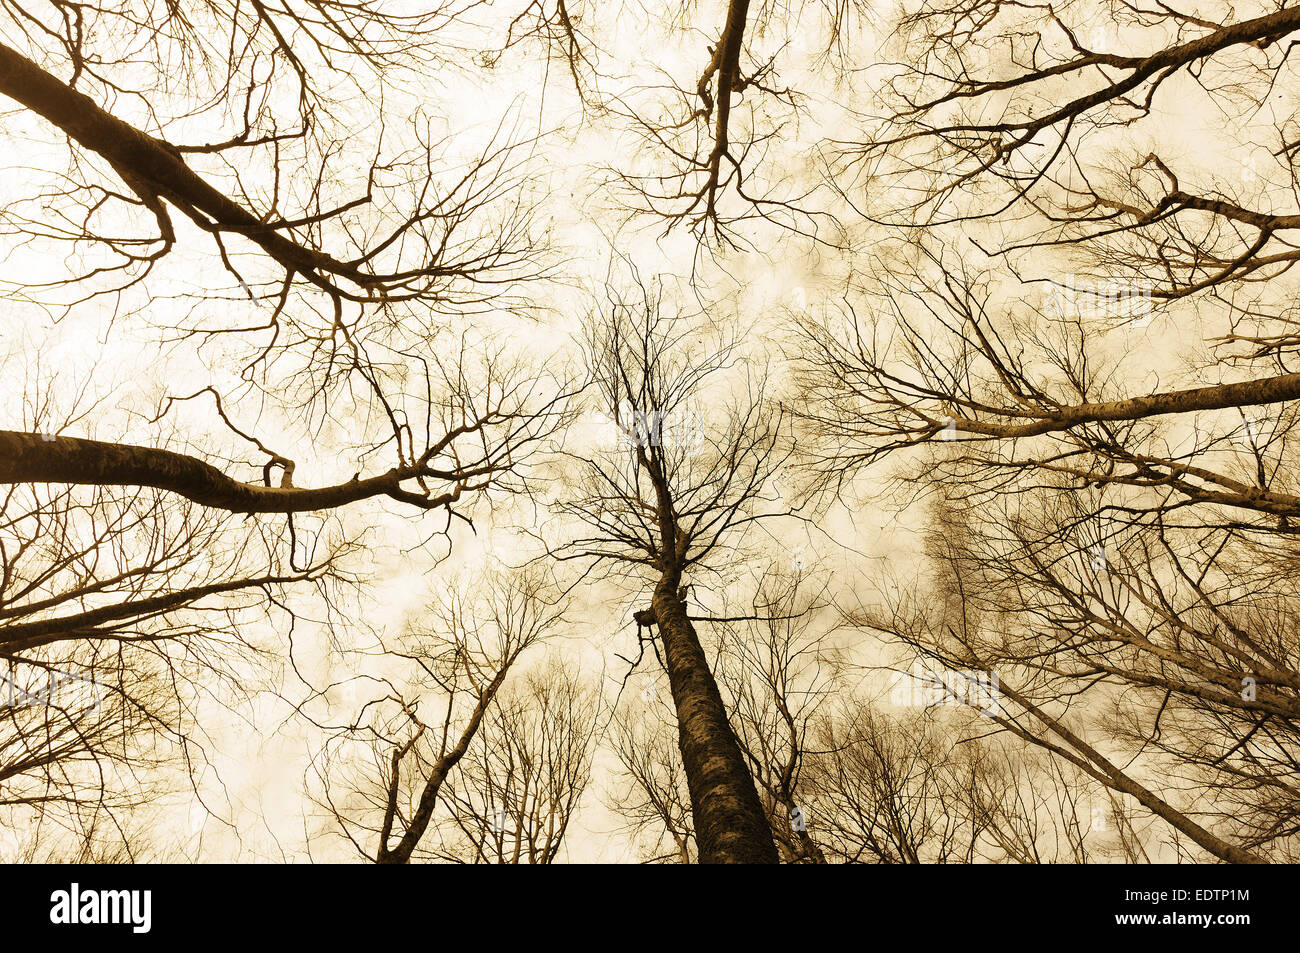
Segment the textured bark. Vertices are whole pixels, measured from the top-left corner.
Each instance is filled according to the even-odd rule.
[[[388,496],[429,508],[454,501],[454,493],[427,499],[401,489],[401,481],[418,475],[415,467],[408,473],[395,469],[381,475],[317,489],[269,487],[237,481],[197,458],[162,450],[78,438],[0,431],[0,485],[30,482],[81,485],[149,487],[169,491],[205,506],[237,513],[293,513],[326,509],[377,496]]]
[[[1008,416],[1043,418],[1026,424],[1007,424],[955,417],[955,429],[961,432],[1003,437],[1024,437],[1060,431],[1091,422],[1136,420],[1152,416],[1200,411],[1238,408],[1300,399],[1300,372],[1247,381],[1167,392],[1115,401],[1062,406],[1058,409],[1038,411],[1010,410],[1000,411]]]
[[[733,732],[706,657],[679,593],[677,575],[666,573],[655,590],[652,605],[664,649],[666,665],[678,718],[680,747],[692,805],[695,834],[701,863],[777,863],[779,859],[767,818]]]
[[[716,77],[717,100],[713,147],[707,162],[709,178],[706,188],[708,195],[707,205],[711,214],[715,210],[716,193],[721,179],[722,160],[730,148],[729,124],[732,93],[741,90],[744,82],[741,76],[739,63],[750,0],[731,0],[724,28],[715,48],[712,60],[701,77],[696,91],[705,104],[705,116],[713,111],[715,103],[709,92],[709,83]]]
[[[394,802],[390,800],[389,811],[385,818],[385,825],[380,837],[381,843],[375,859],[376,864],[397,865],[409,863],[412,854],[430,823],[438,794],[450,771],[465,752],[461,751],[440,757],[426,780],[417,809],[398,843],[390,850],[386,845],[392,827]],[[396,795],[397,763],[401,758],[394,756],[394,787],[389,794]]]

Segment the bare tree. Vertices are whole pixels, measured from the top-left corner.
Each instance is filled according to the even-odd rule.
[[[448,157],[427,116],[413,115],[406,130],[385,112],[369,137],[355,137],[346,91],[380,102],[410,93],[404,83],[441,57],[435,38],[477,4],[451,2],[412,15],[309,0],[273,7],[218,3],[187,13],[161,7],[140,17],[106,8],[80,8],[74,17],[56,3],[12,4],[1,13],[14,46],[0,46],[0,91],[20,107],[19,116],[68,158],[68,172],[33,177],[31,192],[0,210],[0,226],[30,270],[15,290],[22,302],[58,313],[99,308],[107,314],[144,312],[193,362],[247,360],[237,387],[219,370],[201,390],[171,394],[161,410],[209,392],[216,407],[204,430],[225,428],[256,451],[260,483],[229,473],[199,453],[133,444],[127,432],[108,440],[8,431],[0,432],[1,484],[33,482],[154,487],[230,512],[306,512],[379,497],[442,512],[505,476],[555,405],[498,352],[485,363],[463,336],[458,346],[433,345],[445,317],[519,305],[513,289],[543,272],[516,149],[495,137],[467,161]],[[296,437],[305,442],[338,419],[358,391],[368,394],[375,414],[354,415],[355,467],[322,484],[311,479],[298,452],[258,433],[267,413],[298,421]],[[152,305],[174,300],[225,303],[227,320]],[[254,319],[229,319],[231,303],[252,301]],[[391,468],[365,476],[375,455],[392,451]],[[214,286],[223,276],[240,289],[226,294]],[[199,261],[197,283],[183,272]],[[190,258],[158,273],[175,255]]]
[[[78,223],[67,211],[55,227],[10,213],[10,224],[103,255],[110,263],[71,280],[117,275],[116,292],[142,280],[175,245],[191,237],[172,221],[173,210],[211,241],[229,273],[248,288],[236,264],[247,242],[277,266],[279,287],[272,322],[285,312],[296,283],[324,292],[338,309],[346,302],[455,299],[455,285],[500,279],[531,258],[524,217],[493,234],[477,236],[464,226],[474,211],[499,199],[500,179],[482,174],[509,153],[493,149],[469,171],[436,188],[437,145],[418,121],[413,123],[414,151],[382,157],[382,143],[366,143],[375,152],[359,177],[336,178],[354,150],[345,148],[346,116],[326,93],[329,78],[343,78],[359,93],[380,96],[399,79],[437,59],[434,36],[461,12],[453,2],[413,15],[386,13],[369,4],[347,8],[331,3],[305,2],[276,8],[217,3],[188,14],[163,9],[141,18],[101,7],[68,18],[39,4],[7,7],[5,14],[22,49],[0,47],[0,91],[65,135],[83,180],[72,178],[54,198],[86,213]],[[101,228],[106,204],[153,227],[130,235]],[[133,86],[130,75],[142,62],[123,50],[149,50],[155,58],[144,72],[153,85]],[[208,142],[186,142],[177,135],[199,120],[214,133]],[[143,129],[109,111],[115,93],[124,112],[148,124]],[[357,195],[338,196],[339,180],[357,183]]]
[[[549,864],[557,860],[590,780],[597,735],[592,729],[602,721],[599,692],[584,680],[573,666],[553,660],[531,671],[497,695],[477,736],[440,795],[451,820],[442,826],[443,844],[436,852],[440,858],[465,862]]]
[[[564,619],[562,603],[543,574],[535,569],[516,572],[497,571],[475,587],[451,588],[435,594],[424,614],[410,622],[398,645],[384,653],[382,660],[401,666],[393,675],[372,675],[386,690],[384,695],[367,701],[348,725],[320,725],[332,734],[309,768],[320,786],[315,800],[337,830],[363,858],[379,863],[401,863],[436,855],[436,848],[425,844],[447,778],[467,754],[509,672],[526,650],[546,638]]]
[[[0,502],[0,806],[14,823],[31,831],[29,850],[64,851],[78,837],[94,855],[116,830],[118,846],[130,852],[137,838],[125,839],[132,811],[167,793],[170,783],[191,783],[207,758],[201,712],[215,705],[235,711],[253,689],[241,672],[251,667],[269,670],[273,652],[242,630],[262,618],[293,622],[291,593],[306,590],[329,602],[345,577],[334,565],[347,546],[318,555],[308,551],[302,566],[284,558],[283,530],[267,525],[232,526],[232,518],[205,513],[151,491],[11,488]]]
[[[801,569],[767,568],[756,581],[752,605],[736,612],[722,608],[715,669],[740,743],[760,791],[783,862],[825,863],[825,857],[809,828],[810,805],[804,794],[804,772],[813,720],[818,716],[825,701],[843,686],[836,685],[837,653],[827,640],[836,623],[827,624],[824,617],[829,605],[825,586],[818,587]]]
[[[1292,10],[1222,11],[1193,16],[1159,5],[1027,7],[935,2],[905,13],[900,38],[907,59],[881,93],[888,117],[841,154],[879,184],[868,214],[877,221],[921,229],[879,255],[881,279],[862,279],[833,313],[804,321],[801,417],[814,444],[809,459],[817,487],[850,494],[864,467],[882,463],[909,500],[930,492],[944,501],[934,518],[927,593],[944,592],[943,606],[926,608],[896,593],[861,618],[942,666],[998,673],[1007,709],[997,723],[1170,826],[1176,838],[1225,861],[1290,857],[1296,749],[1292,729],[1297,645],[1289,635],[1294,556],[1291,470],[1296,382],[1290,363],[1291,297],[1286,231],[1293,223],[1292,116],[1247,108],[1228,139],[1186,156],[1159,133],[1169,117],[1226,102],[1250,106],[1268,99],[1299,21]],[[1271,138],[1269,167],[1253,173],[1233,150]],[[1195,327],[1175,361],[1149,335]]]
[[[601,411],[624,428],[620,450],[573,455],[579,469],[577,493],[557,508],[591,531],[552,549],[554,557],[606,568],[653,590],[649,605],[634,614],[639,629],[654,627],[676,708],[683,764],[691,793],[693,824],[702,862],[776,861],[776,853],[767,822],[688,608],[689,588],[730,565],[750,528],[791,511],[775,499],[771,481],[791,452],[780,409],[764,400],[761,384],[744,371],[735,343],[700,346],[700,333],[684,315],[668,313],[661,286],[639,282],[628,296],[611,289],[587,322],[586,352]],[[736,375],[740,378],[733,406],[715,403],[705,417],[695,403]]]
[[[823,720],[815,746],[826,753],[811,759],[813,806],[826,851],[847,862],[914,863],[974,862],[984,820],[971,814],[960,795],[972,780],[973,767],[965,747],[946,752],[950,734],[922,715],[897,723],[863,710],[844,718]]]
[[[690,794],[682,767],[680,747],[673,726],[676,713],[668,700],[662,698],[649,676],[642,676],[646,680],[640,692],[632,696],[615,712],[611,722],[608,743],[621,766],[607,784],[605,803],[624,820],[626,834],[647,863],[696,863],[698,851],[693,828]]]
[[[980,519],[972,530],[959,518],[945,519],[934,530],[935,571],[915,588],[925,592],[924,606],[903,588],[879,610],[865,610],[860,618],[948,670],[996,673],[999,704],[986,715],[1001,728],[1060,757],[1104,788],[1133,799],[1196,846],[1228,862],[1257,862],[1261,857],[1242,842],[1269,797],[1250,811],[1229,807],[1223,792],[1236,792],[1236,800],[1261,784],[1286,790],[1290,772],[1263,780],[1269,770],[1260,760],[1287,759],[1286,714],[1274,731],[1254,742],[1251,692],[1241,691],[1242,677],[1210,669],[1216,652],[1233,653],[1225,632],[1197,634],[1198,606],[1181,607],[1178,588],[1164,589],[1161,560],[1129,561],[1109,542],[1105,562],[1056,535],[1030,536],[1030,513],[989,513],[1003,532],[996,534]],[[1217,608],[1225,619],[1244,608],[1230,603]],[[1262,707],[1277,705],[1266,689]],[[1045,522],[1055,528],[1059,512],[1052,512]],[[1062,497],[1051,497],[1051,507],[1062,508]],[[1240,706],[1240,725],[1228,714]]]
[[[923,696],[899,712],[888,713],[847,691],[819,714],[805,784],[819,839],[830,857],[847,862],[908,863],[1084,863],[1096,857],[1120,856],[1129,862],[1148,861],[1149,836],[1081,771],[1012,737],[989,735],[989,722],[959,707],[926,704]]]
[[[383,443],[393,443],[397,464],[384,473],[316,488],[294,486],[295,463],[229,423],[216,396],[218,411],[233,430],[267,456],[261,484],[240,481],[199,458],[166,450],[47,434],[0,432],[5,462],[0,469],[0,484],[38,483],[150,487],[175,493],[194,502],[235,513],[296,513],[333,508],[381,496],[414,507],[459,515],[454,506],[463,499],[497,489],[510,489],[528,458],[564,419],[564,388],[548,389],[543,379],[529,378],[522,368],[503,359],[481,361],[482,378],[470,382],[466,365],[428,371],[428,386],[444,385],[424,407],[425,433],[419,444],[405,414],[391,413],[392,433]],[[271,469],[282,469],[279,485],[271,485]]]
[[[704,245],[713,243],[726,248],[752,248],[752,225],[766,222],[819,241],[818,228],[836,224],[834,216],[811,205],[818,182],[794,184],[780,169],[784,158],[771,156],[789,141],[788,132],[804,118],[806,96],[782,83],[777,64],[789,55],[795,37],[810,33],[827,37],[824,52],[843,49],[842,40],[866,9],[855,0],[804,5],[732,0],[700,10],[701,16],[718,18],[705,27],[688,22],[692,8],[670,11],[667,24],[693,38],[701,32],[707,38],[697,60],[700,69],[686,81],[666,75],[662,83],[648,87],[656,94],[642,105],[643,89],[612,97],[612,107],[644,142],[649,169],[629,163],[613,170],[615,181],[630,195],[632,208],[665,221],[667,230],[683,226]]]
[[[8,103],[7,126],[41,155],[0,206],[8,291],[22,314],[88,322],[122,350],[102,367],[130,355],[131,373],[158,413],[111,413],[104,398],[59,423],[28,381],[31,426],[0,431],[0,485],[5,488],[0,646],[16,691],[30,699],[42,673],[78,672],[110,692],[101,709],[22,704],[5,708],[5,795],[11,803],[90,804],[87,823],[100,823],[99,806],[145,801],[149,731],[178,744],[182,759],[202,755],[188,729],[197,698],[221,685],[240,690],[234,655],[264,650],[238,635],[250,612],[281,610],[286,590],[312,592],[331,613],[329,586],[349,578],[339,564],[355,547],[317,513],[371,500],[424,510],[472,526],[477,509],[531,493],[527,466],[565,421],[565,382],[510,357],[494,327],[445,329],[456,317],[519,314],[522,284],[545,274],[546,238],[533,219],[527,137],[511,119],[463,139],[440,131],[430,100],[412,110],[413,81],[433,64],[449,62],[472,0],[406,13],[329,2],[76,10],[38,0],[0,9],[0,92]],[[97,370],[86,391],[103,395],[111,375]]]

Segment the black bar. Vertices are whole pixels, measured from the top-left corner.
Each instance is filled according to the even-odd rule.
[[[666,867],[555,867],[525,871],[444,865],[380,869],[362,866],[40,866],[0,868],[0,906],[5,938],[78,941],[106,939],[126,945],[174,941],[288,943],[339,941],[351,935],[420,942],[482,930],[493,945],[509,935],[551,943],[574,931],[615,945],[679,931],[753,929],[766,945],[780,936],[848,935],[871,945],[901,929],[921,946],[942,939],[968,949],[986,931],[1013,931],[1024,940],[1070,937],[1070,941],[1135,936],[1179,945],[1195,935],[1229,943],[1253,931],[1289,929],[1294,920],[1294,891],[1285,885],[1291,871],[1219,866],[995,867],[991,866],[674,869]],[[56,923],[75,882],[80,900],[98,911],[104,891],[150,891],[148,932],[130,921],[114,924]],[[103,907],[109,915],[127,899],[115,893]]]

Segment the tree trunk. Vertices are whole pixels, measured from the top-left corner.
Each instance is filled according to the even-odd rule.
[[[666,574],[656,588],[652,602],[678,718],[680,748],[691,800],[700,863],[775,863],[779,860],[772,834],[739,746],[727,718],[721,696],[678,590],[677,574]]]
[[[388,842],[396,812],[401,752],[394,759],[385,819],[375,860],[377,864],[407,864],[430,824],[441,788],[451,771],[465,755],[484,718],[487,710],[522,648],[508,657],[478,700],[468,723],[454,748],[441,756],[425,781],[417,807],[398,843],[390,850]]]

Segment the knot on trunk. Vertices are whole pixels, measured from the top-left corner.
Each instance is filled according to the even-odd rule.
[[[639,627],[648,627],[657,625],[658,620],[655,611],[653,607],[648,607],[634,612],[633,616],[635,621]]]

